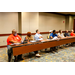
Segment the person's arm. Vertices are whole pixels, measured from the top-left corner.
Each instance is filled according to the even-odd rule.
[[[54,39],[52,38],[54,37],[50,36],[51,39]]]
[[[14,43],[17,43],[17,41],[12,40],[8,42]]]
[[[53,39],[52,34],[50,34],[50,39]]]
[[[26,37],[28,36],[26,36],[24,41],[28,41],[27,42],[30,40]]]
[[[66,37],[69,37],[71,35],[67,34]]]
[[[44,37],[40,36],[39,39],[43,38]]]
[[[32,36],[31,35],[31,39],[34,40]]]
[[[55,34],[58,38],[62,38],[62,37],[56,34]]]
[[[25,40],[28,40],[27,36],[26,38],[25,36]]]
[[[62,37],[58,35],[57,37],[59,38],[63,38]]]
[[[8,37],[8,41],[11,43],[17,43],[17,41],[14,41],[12,37]]]
[[[43,38],[41,34],[40,35],[39,39]]]
[[[20,41],[16,43],[22,43],[23,42],[22,38],[18,35],[18,36],[20,40]]]
[[[71,36],[73,36],[71,32],[70,35]]]
[[[43,36],[40,37],[43,38]]]
[[[30,40],[33,40],[33,37],[31,35]]]
[[[22,38],[19,42],[16,43],[22,43],[23,42]]]
[[[15,43],[22,43],[23,41],[24,40],[20,40],[19,42],[12,40],[8,42]]]

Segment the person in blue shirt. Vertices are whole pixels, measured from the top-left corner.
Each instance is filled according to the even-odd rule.
[[[58,37],[57,33],[56,35],[56,30],[53,30],[53,33],[50,34],[50,39],[53,39],[55,36]]]
[[[55,37],[62,38],[60,36],[56,34],[56,30],[53,30],[53,33],[50,34],[50,39],[53,39]],[[57,52],[57,51],[56,47],[51,47],[50,50],[50,52],[54,53],[52,52],[55,51]]]

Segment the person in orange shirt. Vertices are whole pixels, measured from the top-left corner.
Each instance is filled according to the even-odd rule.
[[[72,32],[70,34],[71,36],[75,36],[74,31],[73,29]]]
[[[75,36],[74,30],[72,30],[70,34],[70,36]],[[74,41],[72,44],[71,42],[71,46],[73,46],[75,43]]]
[[[12,33],[7,39],[7,43],[8,53],[7,51],[8,55],[8,62],[12,61],[11,60],[12,55],[13,51],[11,46],[9,45],[16,43],[22,43],[23,42],[20,36],[18,35],[16,30],[14,29],[13,28]],[[15,56],[15,60],[16,62],[17,58],[21,60],[22,60],[22,55],[18,55],[18,57]]]

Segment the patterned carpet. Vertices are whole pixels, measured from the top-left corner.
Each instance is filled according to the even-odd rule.
[[[49,53],[51,52],[47,53],[46,54],[45,50],[43,50],[39,51],[39,52],[41,56],[40,58],[35,57],[35,56],[34,52],[23,54],[23,56],[24,60],[18,62],[75,62],[75,46],[70,46],[68,47],[64,47],[60,49],[59,47],[58,52],[57,54],[57,52],[53,53]],[[8,62],[8,60],[7,57],[8,59],[7,52],[7,48],[0,48],[0,62]],[[14,58],[14,56],[12,61],[13,63]],[[48,51],[50,50],[48,49],[47,49]]]

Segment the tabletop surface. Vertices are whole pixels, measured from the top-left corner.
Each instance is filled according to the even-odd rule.
[[[25,46],[37,44],[48,42],[55,41],[63,40],[75,38],[75,36],[69,36],[71,37],[66,37],[54,39],[46,39],[35,42],[29,42],[25,44],[13,45],[9,45],[13,47]]]

